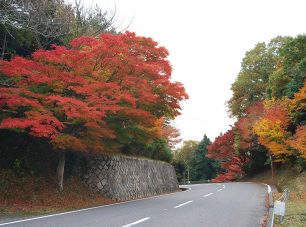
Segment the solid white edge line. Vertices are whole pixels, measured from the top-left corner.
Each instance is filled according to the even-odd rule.
[[[146,218],[141,219],[132,223],[122,226],[123,227],[128,227],[133,226],[140,223],[150,219],[150,217],[146,217]]]
[[[263,184],[267,186],[268,190],[268,194],[269,193],[271,192],[271,188],[270,185],[263,183]]]
[[[272,191],[270,185],[266,185],[268,186],[268,193],[270,193]]]
[[[147,200],[155,198],[169,195],[177,193],[178,192],[174,192],[166,194],[158,195],[150,197],[138,199],[122,202],[105,205],[98,206],[94,207],[87,208],[76,210],[65,212],[53,214],[47,215],[31,218],[19,220],[4,223],[0,223],[0,226],[19,223],[29,221],[41,219],[50,217],[63,215],[80,212],[89,210],[101,208],[106,207],[119,205],[123,204],[130,203],[138,201]]]
[[[192,200],[187,202],[186,202],[178,205],[173,208],[178,208],[182,206],[186,205],[194,201]]]
[[[202,197],[207,197],[214,194],[215,193],[210,193],[205,195]]]
[[[270,185],[263,183],[262,184],[267,186],[268,190],[269,195],[270,194],[272,190]],[[274,208],[273,210],[272,216],[271,227],[275,226],[274,225]]]
[[[224,189],[218,189],[217,192],[219,192],[223,190]]]

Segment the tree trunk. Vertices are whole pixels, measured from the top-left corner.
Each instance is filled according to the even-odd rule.
[[[187,172],[187,184],[190,184],[190,174],[189,167],[188,165]]]
[[[4,38],[2,47],[1,60],[4,60],[6,45],[7,40],[6,42],[7,35],[5,31],[4,36]]]
[[[60,155],[58,164],[57,169],[58,188],[58,189],[61,193],[63,190],[63,185],[64,173],[65,161],[65,157],[66,153],[65,152],[61,152]]]
[[[37,47],[39,49],[43,49],[43,46],[41,42],[38,34],[34,34],[34,37],[36,41]]]

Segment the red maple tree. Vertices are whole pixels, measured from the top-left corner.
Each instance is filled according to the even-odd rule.
[[[247,162],[247,157],[242,154],[238,153],[235,148],[235,134],[232,128],[222,135],[218,136],[212,144],[208,146],[208,150],[207,157],[215,159],[221,161],[220,167],[225,170],[225,173],[220,174],[211,181],[213,182],[217,182],[232,181],[240,177],[244,174],[242,167],[243,164]]]
[[[135,131],[148,137],[158,136],[152,128],[156,126],[155,122],[160,118],[172,119],[179,114],[180,106],[179,102],[188,98],[181,83],[171,81],[171,67],[167,59],[168,51],[150,38],[140,37],[128,32],[120,35],[102,34],[98,37],[82,37],[74,39],[71,43],[71,48],[54,45],[52,50],[37,50],[30,59],[16,57],[9,61],[0,61],[0,128],[21,130],[35,137],[43,137],[49,140],[57,151],[64,151],[68,149],[81,152],[106,152],[110,150],[108,141],[119,141],[120,133],[129,133],[136,136]],[[59,176],[63,170],[63,165],[58,172]],[[62,181],[59,186],[62,190]]]

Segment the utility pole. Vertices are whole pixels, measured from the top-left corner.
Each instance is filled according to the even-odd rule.
[[[269,156],[271,164],[271,176],[272,184],[274,184],[274,171],[273,162],[273,158],[271,154],[271,152],[269,152]]]

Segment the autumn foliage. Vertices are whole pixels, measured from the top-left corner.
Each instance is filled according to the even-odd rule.
[[[279,99],[272,98],[263,102],[257,102],[247,108],[242,117],[238,118],[233,129],[218,137],[215,140],[208,148],[208,157],[216,159],[221,162],[221,167],[225,172],[216,177],[213,181],[216,182],[230,181],[240,178],[244,173],[242,166],[248,163],[253,147],[258,143],[264,146],[272,156],[274,162],[286,162],[291,157],[298,157],[306,159],[306,129],[303,116],[305,112],[305,108],[306,94],[305,85],[296,93],[292,99],[285,98]]]
[[[263,114],[264,110],[264,106],[262,102],[256,102],[255,104],[247,108],[243,117],[239,118],[235,124],[236,134],[236,146],[238,149],[245,150],[251,148],[255,141],[255,137],[256,137],[255,133],[253,129],[254,124],[260,119]]]
[[[290,101],[286,99],[282,100],[275,100],[267,100],[265,103],[264,113],[261,119],[256,122],[254,126],[254,130],[258,136],[260,144],[264,145],[275,157],[282,157],[285,155],[289,155],[290,151],[287,147],[285,143],[286,139],[288,138],[289,134],[286,130],[290,123],[288,101]]]
[[[53,45],[51,50],[37,50],[30,59],[20,57],[16,57],[9,61],[0,61],[0,128],[5,129],[21,130],[34,136],[46,138],[53,144],[56,149],[63,150],[70,149],[83,152],[105,152],[110,149],[110,144],[120,140],[121,134],[129,134],[135,138],[149,139],[160,136],[160,118],[172,119],[179,114],[180,107],[179,102],[188,97],[181,83],[171,81],[171,67],[167,59],[168,51],[149,38],[140,37],[128,32],[120,35],[102,34],[97,38],[93,37],[82,37],[74,39],[70,44],[71,48]],[[119,141],[116,147],[121,146]]]
[[[267,148],[275,158],[275,161],[279,161],[284,162],[287,157],[298,155],[305,159],[305,152],[306,136],[305,125],[300,121],[304,120],[298,116],[302,115],[305,110],[306,93],[305,92],[305,85],[295,94],[293,99],[289,99],[285,98],[276,100],[274,99],[265,101],[265,105],[264,114],[260,120],[255,123],[254,130],[259,138],[259,142]],[[289,130],[290,127],[297,125],[294,130]]]
[[[293,157],[306,158],[306,129],[303,116],[305,112],[305,107],[306,95],[305,85],[296,93],[292,99],[285,98],[279,99],[272,98],[263,102],[257,102],[247,108],[242,117],[239,118],[232,129],[216,138],[212,144],[208,146],[208,157],[219,160],[221,162],[220,166],[225,172],[216,177],[213,181],[215,182],[232,181],[244,175],[242,166],[250,161],[254,147],[258,143],[266,148],[271,155],[274,162],[285,162]]]
[[[302,158],[306,159],[306,127],[305,123],[306,119],[305,117],[306,113],[306,83],[305,81],[303,88],[302,86],[298,92],[294,94],[294,98],[291,101],[292,108],[291,111],[291,118],[293,122],[298,124],[296,128],[295,132],[292,136],[287,139],[286,144],[293,148]]]
[[[306,150],[306,114],[305,47],[306,35],[299,35],[296,37],[283,37],[279,36],[271,40],[268,44],[264,43],[259,43],[252,49],[246,52],[245,56],[242,61],[241,69],[231,89],[233,92],[231,99],[227,102],[231,116],[236,117],[236,121],[231,130],[219,136],[215,140],[209,147],[207,156],[219,160],[224,172],[214,179],[215,182],[228,181],[235,180],[244,174],[243,169],[248,174],[252,175],[262,170],[266,167],[271,166],[273,177],[273,163],[277,162],[279,166],[283,163],[288,162],[299,169],[305,168]]]
[[[216,182],[232,181],[240,177],[244,174],[242,167],[244,163],[248,160],[246,156],[237,152],[235,148],[235,134],[233,128],[222,135],[216,138],[212,144],[208,146],[208,152],[207,157],[219,160],[221,164],[220,166],[225,172],[219,175],[211,181]]]

